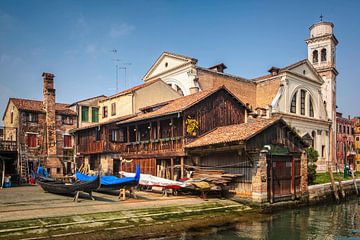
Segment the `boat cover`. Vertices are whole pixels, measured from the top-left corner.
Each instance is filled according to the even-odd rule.
[[[138,164],[136,167],[136,174],[135,172],[134,176],[130,177],[119,178],[115,176],[101,176],[101,185],[114,185],[128,182],[133,181],[139,181],[140,177],[140,167]],[[76,178],[80,181],[92,181],[96,179],[96,176],[90,176],[85,174],[79,173],[81,172],[76,172]]]
[[[148,174],[141,174],[139,184],[145,186],[154,186],[161,187],[170,188],[174,189],[184,187],[188,187],[189,184],[188,184],[184,182],[175,181],[158,177]],[[134,173],[121,172],[121,174],[122,174],[127,177],[134,177]]]

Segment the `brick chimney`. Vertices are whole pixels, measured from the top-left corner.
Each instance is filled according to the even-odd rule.
[[[44,110],[46,114],[46,140],[47,158],[45,163],[45,167],[49,169],[50,167],[50,173],[52,176],[57,175],[62,175],[62,166],[61,161],[57,158],[56,137],[56,124],[55,103],[55,99],[54,78],[54,74],[50,73],[45,73],[45,71],[42,75],[43,79],[43,104]]]
[[[271,67],[268,71],[272,76],[275,76],[279,74],[280,70],[280,68],[274,67],[275,66]]]
[[[219,63],[221,64],[217,64],[208,68],[210,70],[215,72],[224,73],[224,70],[228,67],[223,63]]]

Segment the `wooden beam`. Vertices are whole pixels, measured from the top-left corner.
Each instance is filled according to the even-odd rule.
[[[184,157],[182,157],[180,158],[181,172],[181,178],[184,178]]]
[[[170,159],[170,163],[171,167],[170,165],[171,176],[171,180],[174,180],[174,162],[173,158]]]
[[[130,143],[130,135],[129,126],[127,126],[127,143]]]

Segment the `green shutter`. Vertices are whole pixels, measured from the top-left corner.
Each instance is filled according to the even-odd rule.
[[[82,117],[81,115],[82,122],[89,122],[89,107],[85,106],[83,106],[81,107]]]
[[[92,122],[99,122],[98,109],[99,108],[92,107]]]

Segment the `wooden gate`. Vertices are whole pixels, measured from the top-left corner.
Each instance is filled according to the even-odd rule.
[[[268,186],[268,198],[270,202],[274,202],[288,199],[292,199],[296,198],[297,194],[300,190],[300,158],[293,157],[292,155],[268,155],[267,160]]]

